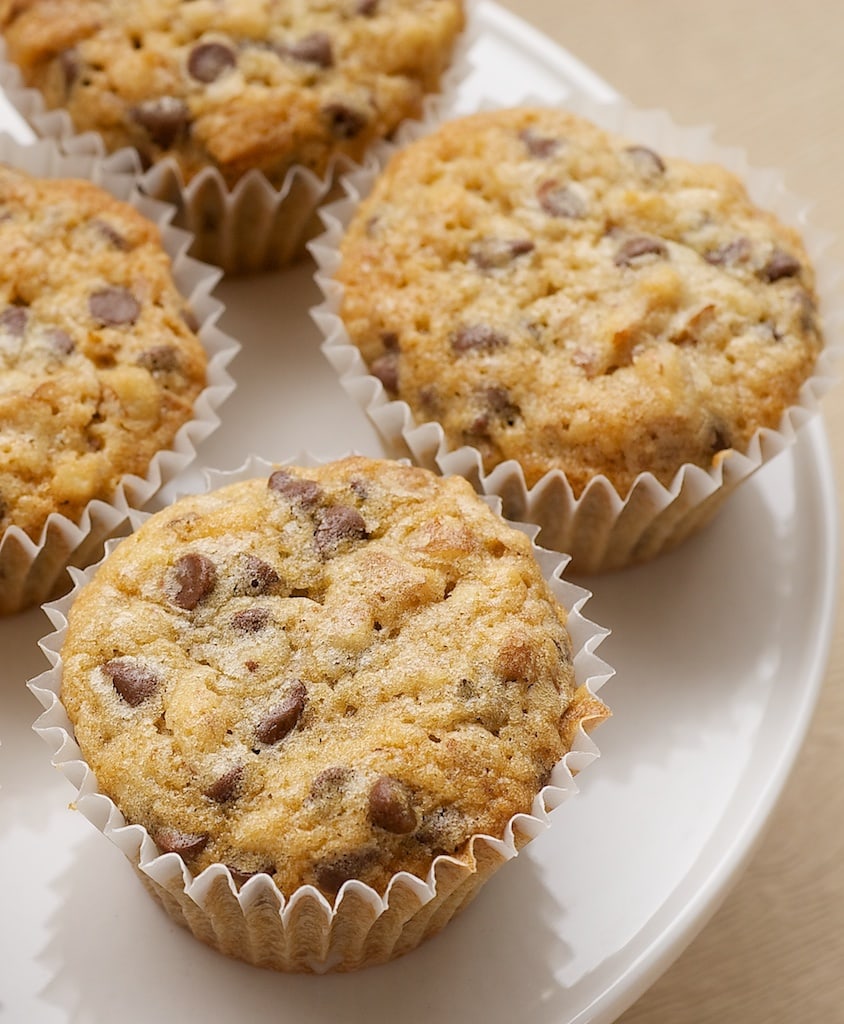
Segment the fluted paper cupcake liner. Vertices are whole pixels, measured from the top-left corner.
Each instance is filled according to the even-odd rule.
[[[819,400],[834,383],[833,370],[841,351],[844,332],[844,274],[826,256],[832,236],[813,227],[808,220],[810,204],[787,191],[780,171],[751,168],[743,150],[715,145],[709,127],[679,127],[664,110],[637,110],[622,100],[601,103],[573,91],[562,106],[609,131],[670,155],[698,162],[717,162],[743,179],[754,202],[799,230],[815,269],[826,343],[810,378],[802,385],[797,403],[784,412],[777,430],[759,429],[744,452],[733,451],[708,471],[690,463],[680,467],[667,487],[651,473],[641,473],[623,496],[603,474],[595,477],[577,498],[562,470],[551,470],[530,487],[518,462],[510,459],[486,473],[480,451],[471,446],[450,448],[439,422],[418,422],[406,402],[390,399],[381,381],[371,374],[356,345],[352,343],[339,314],[343,291],[334,275],[340,263],[339,247],[347,225],[398,147],[385,142],[374,150],[366,164],[341,180],[346,196],[320,211],[326,230],[309,247],[318,265],[316,278],[325,300],[311,313],[324,338],[322,349],[350,396],[369,414],[390,454],[408,456],[423,467],[466,476],[480,493],[501,496],[505,516],[539,525],[539,541],[546,547],[571,554],[573,570],[587,573],[614,569],[646,561],[674,547],[708,523],[730,493],[769,460],[793,445],[797,430],[820,412]],[[403,146],[433,130],[433,123],[417,122],[404,126],[399,141]],[[529,96],[514,100],[512,106],[548,106],[541,98]],[[480,102],[478,110],[494,109],[500,104]]]
[[[233,187],[228,185],[218,169],[209,166],[186,182],[176,159],[168,157],[158,161],[139,177],[139,188],[146,194],[175,207],[174,224],[192,234],[191,256],[219,267],[228,274],[242,274],[279,269],[307,256],[306,243],[322,230],[317,211],[321,204],[338,195],[338,180],[357,165],[350,159],[341,155],[333,160],[322,177],[300,164],[291,168],[278,188],[259,170],[248,171]],[[46,109],[40,91],[25,86],[17,67],[8,61],[0,39],[0,84],[8,99],[39,136],[61,140],[63,145],[76,146],[75,138],[100,137],[91,131],[79,136],[67,111]],[[470,68],[469,52],[478,32],[473,13],[477,0],[466,0],[466,26],[456,41],[449,67],[443,73],[439,91],[423,98],[424,118],[434,119],[453,102],[454,93]]]
[[[193,417],[178,430],[170,448],[154,454],[144,475],[123,475],[113,495],[91,501],[75,521],[55,512],[48,518],[37,541],[14,525],[0,535],[0,614],[9,614],[51,599],[59,588],[67,589],[71,583],[64,570],[68,564],[85,565],[101,553],[103,541],[126,521],[130,508],[141,508],[157,491],[194,461],[197,445],[220,425],[216,410],[235,388],[227,367],[240,346],[216,326],[224,305],[211,294],[220,274],[218,270],[186,256],[190,235],[170,226],[173,208],[142,195],[136,190],[135,155],[127,149],[104,159],[96,137],[77,136],[70,154],[48,139],[24,146],[8,135],[0,135],[0,161],[38,177],[84,178],[131,205],[159,227],[164,247],[171,259],[173,280],[200,324],[198,334],[207,356],[206,385],[194,404]]]
[[[202,941],[227,954],[257,965],[287,971],[348,971],[395,959],[441,929],[474,895],[499,867],[516,856],[523,845],[550,826],[550,812],[577,791],[572,777],[599,755],[583,724],[606,716],[607,709],[595,694],[614,672],[594,653],[608,632],[586,619],[581,610],[591,594],[559,577],[567,559],[534,546],[534,553],[555,596],[568,613],[568,629],[573,643],[575,678],[583,710],[570,750],[553,769],[549,782],[535,798],[530,814],[515,814],[501,836],[475,835],[460,855],[436,857],[425,879],[403,871],[393,876],[383,896],[358,880],[346,881],[332,902],[310,884],[285,895],[268,875],[255,875],[238,890],[226,865],[215,863],[194,877],[176,853],[161,854],[145,828],[128,823],[111,799],[99,792],[94,774],[84,761],[60,697],[62,664],[61,652],[69,607],[98,567],[74,571],[74,591],[45,609],[56,629],[40,643],[53,667],[27,684],[46,710],[33,726],[52,749],[53,760],[77,790],[73,805],[123,851],[146,887],[170,915]],[[207,473],[208,489],[270,473],[276,466],[254,456],[233,473]],[[292,462],[313,466],[321,461],[304,454]],[[139,526],[147,516],[133,512],[132,525]],[[535,527],[512,524],[533,538]],[[495,509],[500,503],[493,498],[484,500]],[[107,544],[109,553],[119,541]]]

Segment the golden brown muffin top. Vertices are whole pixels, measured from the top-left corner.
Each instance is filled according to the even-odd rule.
[[[206,165],[218,168],[230,186],[253,167],[279,186],[291,166],[300,164],[322,175],[335,153],[358,159],[373,141],[388,136],[402,119],[420,114],[423,95],[436,90],[463,22],[462,0],[191,0],[83,0],[71,3],[50,0],[0,2],[0,22],[11,59],[21,67],[26,83],[41,90],[49,108],[66,108],[77,130],[100,131],[110,149],[131,145],[150,161],[172,154],[188,179]]]
[[[154,516],[112,553],[72,606],[63,652],[62,696],[81,748],[98,781],[130,822],[144,824],[163,851],[179,852],[194,872],[222,861],[238,880],[266,871],[287,894],[307,882],[332,895],[347,878],[358,878],[383,892],[393,873],[404,869],[424,877],[436,855],[465,852],[468,837],[480,832],[500,837],[515,812],[530,812],[534,798],[569,747],[580,719],[607,712],[575,687],[566,617],[541,574],[527,537],[496,516],[461,478],[444,479],[397,463],[354,457],[316,468],[289,468],[181,501]]]
[[[667,485],[684,462],[707,468],[731,449],[744,451],[758,427],[776,428],[813,367],[823,341],[817,319],[813,271],[798,234],[752,203],[739,179],[719,166],[691,164],[619,138],[564,110],[524,108],[483,113],[448,123],[396,153],[349,225],[337,276],[344,288],[341,315],[353,341],[391,396],[408,402],[418,422],[439,421],[451,449],[467,444],[479,449],[486,471],[508,458],[520,462],[530,486],[550,470],[564,470],[577,495],[597,474],[605,474],[623,496],[637,475],[648,470]]]
[[[192,416],[193,404],[205,381],[205,353],[191,326],[192,316],[171,278],[171,264],[156,227],[130,206],[85,180],[39,180],[7,167],[0,167],[0,526],[17,525],[36,540],[50,512],[58,512],[75,521],[92,499],[109,500],[123,474],[145,474],[154,453],[170,446],[180,426]]]

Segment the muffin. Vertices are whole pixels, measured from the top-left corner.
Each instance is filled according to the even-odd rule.
[[[169,168],[188,183],[206,168],[216,172],[217,190],[205,182],[193,195],[219,231],[223,198],[250,172],[259,172],[270,191],[293,189],[289,214],[295,222],[305,195],[319,199],[332,163],[339,158],[358,161],[373,142],[389,136],[403,120],[420,115],[424,97],[437,91],[463,25],[462,0],[328,0],[308,3],[195,0],[190,5],[173,0],[155,0],[139,5],[99,0],[57,5],[51,0],[0,3],[0,20],[9,58],[20,70],[26,85],[39,90],[48,109],[66,111],[76,132],[99,132],[109,151],[134,146],[148,165],[167,159]],[[201,243],[212,230],[202,231],[199,207],[188,224]],[[256,220],[246,212],[245,232],[253,235]],[[293,171],[303,179],[293,186],[289,177]]]
[[[225,952],[281,969],[347,969],[392,958],[440,928],[492,871],[534,833],[527,814],[542,817],[569,776],[565,762],[583,725],[607,716],[606,708],[575,673],[567,617],[540,568],[527,536],[498,517],[461,477],[447,478],[394,462],[351,457],[316,467],[285,467],[180,501],[153,516],[111,552],[71,605],[61,650],[60,697],[83,757],[103,794],[154,842],[153,864],[180,859],[173,886],[146,883],[182,917],[194,879],[214,888],[220,907],[202,900],[193,931]],[[313,906],[301,925],[289,907],[274,923],[280,931],[258,949],[242,937],[256,893],[268,898]],[[313,918],[334,903],[316,940]]]
[[[206,385],[207,355],[196,333],[199,324],[185,297],[177,290],[158,227],[132,206],[87,180],[40,178],[5,164],[0,169],[0,461],[0,610],[8,612],[46,599],[80,533],[96,538],[89,522],[94,502],[126,508],[121,486],[128,476],[162,475],[154,460],[160,451],[172,448],[181,429],[195,418],[194,406]],[[156,487],[137,480],[145,501]],[[8,157],[17,153],[7,145]]]
[[[720,166],[669,157],[644,144],[605,132],[586,119],[561,109],[528,107],[490,111],[451,121],[392,155],[339,240],[339,264],[332,281],[342,292],[335,306],[344,334],[334,342],[356,345],[369,373],[380,381],[387,398],[407,403],[412,425],[435,422],[446,452],[469,446],[478,456],[479,475],[487,478],[503,465],[518,465],[526,490],[564,476],[572,505],[579,502],[597,479],[609,485],[611,515],[628,500],[645,474],[664,492],[677,487],[683,466],[711,472],[748,450],[760,430],[779,430],[784,413],[798,402],[823,347],[813,269],[798,233],[752,202],[739,178]],[[595,544],[613,543],[612,537],[571,538],[558,505],[538,520],[546,546],[571,541],[575,564],[591,569],[640,560],[681,539],[673,527],[655,545],[640,532],[623,551],[596,551]],[[506,515],[524,512],[506,504]]]

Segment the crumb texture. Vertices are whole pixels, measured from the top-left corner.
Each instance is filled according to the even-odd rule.
[[[726,169],[668,158],[642,145],[606,134],[588,122],[561,110],[525,108],[478,114],[445,125],[396,154],[357,213],[342,244],[343,318],[351,338],[389,394],[408,402],[418,422],[439,421],[452,448],[468,444],[480,450],[487,471],[508,458],[520,462],[530,486],[550,470],[563,469],[577,495],[595,475],[605,474],[623,495],[639,473],[650,470],[666,485],[684,462],[708,468],[732,450],[744,451],[758,427],[776,428],[813,367],[822,344],[812,268],[798,234],[752,203],[742,183]]]
[[[579,704],[565,615],[540,572],[527,538],[490,511],[465,481],[383,461],[355,457],[317,468],[288,468],[202,496],[188,497],[155,516],[115,550],[71,609],[63,657],[62,697],[82,750],[104,791],[131,821],[145,825],[162,851],[178,851],[195,872],[217,861],[228,865],[238,883],[256,873],[270,873],[287,894],[307,883],[333,895],[348,878],[359,878],[381,891],[399,869],[424,877],[438,853],[461,854],[474,833],[502,834],[510,818],[530,806],[570,744]],[[595,699],[583,703],[597,716]]]
[[[15,524],[36,540],[50,512],[58,512],[75,521],[91,499],[110,499],[121,477],[128,473],[144,475],[155,452],[170,446],[180,426],[192,416],[193,404],[205,382],[205,353],[191,325],[194,318],[172,281],[170,260],[162,246],[157,228],[129,206],[91,183],[72,180],[38,180],[6,167],[0,169],[0,522],[4,529]]]

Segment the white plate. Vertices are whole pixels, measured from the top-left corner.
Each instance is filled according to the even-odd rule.
[[[95,1024],[155,1020],[262,1021],[352,1024],[398,1018],[407,1024],[436,1020],[565,1024],[611,1021],[663,971],[712,912],[748,856],[799,750],[824,672],[833,615],[836,573],[836,518],[831,465],[822,425],[818,422],[803,431],[794,450],[774,460],[734,497],[713,527],[678,551],[648,566],[588,582],[598,592],[586,608],[590,617],[615,631],[599,651],[619,672],[603,692],[616,716],[596,734],[604,756],[581,777],[582,793],[555,811],[553,827],[493,879],[472,907],[436,938],[400,962],[353,976],[319,978],[278,975],[241,965],[207,949],[168,920],[144,892],[121,855],[84,819],[67,808],[71,787],[50,765],[47,748],[29,729],[39,709],[23,682],[46,666],[34,643],[49,627],[40,611],[0,623],[4,679],[0,699],[0,1021],[4,1024]],[[200,450],[204,464],[233,469],[249,451],[273,459],[307,448],[321,456],[356,449],[377,455],[381,448],[369,423],[341,390],[322,355],[306,310],[319,298],[306,265],[285,275],[224,283],[225,327],[245,344],[232,369],[240,388],[223,409],[224,427]],[[506,102],[514,89],[563,99],[571,83],[601,99],[613,92],[573,58],[494,5],[482,4],[476,70],[461,93],[466,109],[481,92]]]

